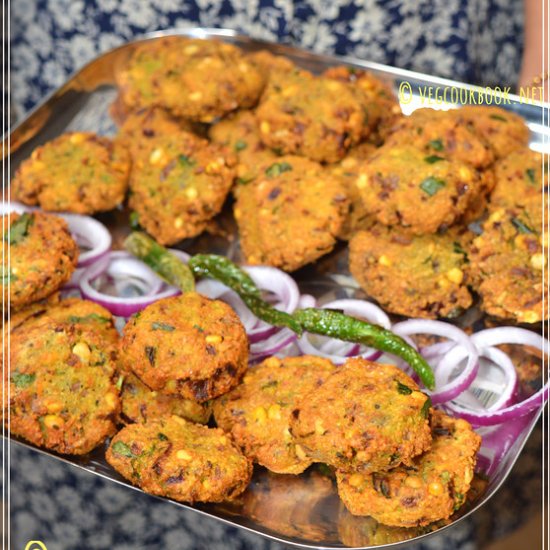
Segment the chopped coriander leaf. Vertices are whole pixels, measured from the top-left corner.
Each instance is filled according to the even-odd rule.
[[[238,177],[236,181],[237,184],[240,185],[246,185],[254,180],[254,178],[253,177],[249,178]]]
[[[434,196],[440,189],[444,188],[446,184],[443,180],[431,176],[422,181],[420,185],[421,189],[430,196]]]
[[[68,319],[69,322],[74,324],[79,323],[83,323],[95,321],[102,323],[110,323],[111,319],[100,315],[96,313],[92,313],[82,317],[71,315]]]
[[[443,140],[437,139],[435,140],[433,140],[429,141],[428,145],[433,149],[437,151],[443,151],[444,149],[444,145],[442,141]]]
[[[195,165],[195,161],[193,160],[188,156],[181,154],[178,157],[179,164],[186,167],[190,167],[194,165]]]
[[[112,445],[112,449],[115,453],[123,456],[129,458],[133,458],[137,457],[132,452],[129,446],[121,441],[117,441]]]
[[[265,174],[269,177],[274,177],[278,176],[283,173],[292,170],[292,165],[286,162],[279,162],[273,164],[265,170]]]
[[[421,410],[421,414],[423,417],[424,418],[428,418],[429,410],[431,408],[432,404],[431,399],[428,397]]]
[[[129,224],[131,228],[131,229],[136,230],[140,228],[139,220],[139,216],[137,212],[134,211],[130,213],[129,220]]]
[[[525,171],[527,177],[530,181],[530,182],[534,184],[536,183],[535,178],[535,170],[530,168]]]
[[[412,394],[412,389],[398,381],[397,380],[397,385],[398,393],[402,394],[403,395],[408,395]]]
[[[18,278],[17,276],[11,272],[8,273],[4,273],[2,277],[2,285],[7,285],[19,279]]]
[[[504,117],[500,115],[496,114],[491,114],[490,117],[491,119],[498,120],[504,122],[508,122],[508,120]]]
[[[511,222],[518,231],[523,234],[534,234],[535,232],[533,229],[523,222],[518,218],[513,218],[512,217]]]
[[[34,219],[33,214],[23,213],[10,227],[8,232],[5,237],[9,242],[10,245],[15,245],[22,241],[28,234],[29,227],[31,226]]]
[[[153,322],[151,326],[152,326],[152,330],[161,330],[165,331],[170,332],[175,330],[175,327],[171,325],[160,322]]]
[[[444,158],[437,155],[432,155],[425,157],[424,160],[426,163],[431,164],[437,163],[437,162],[445,160]]]
[[[19,388],[26,388],[34,382],[36,378],[36,374],[27,374],[14,372],[11,376],[11,379],[15,386]]]
[[[235,143],[234,148],[236,152],[246,149],[247,147],[248,146],[246,142],[242,140],[239,140]]]

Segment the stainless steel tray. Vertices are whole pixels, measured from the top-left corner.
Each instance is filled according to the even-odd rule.
[[[301,476],[274,475],[257,466],[250,488],[236,503],[220,505],[196,505],[174,504],[287,544],[304,548],[395,548],[448,528],[485,504],[505,480],[541,413],[522,418],[515,426],[515,432],[502,439],[503,458],[491,466],[488,482],[479,480],[470,503],[448,521],[428,529],[397,529],[379,525],[370,518],[352,517],[339,502],[333,481],[321,469],[314,467]],[[108,114],[109,106],[116,96],[115,76],[125,65],[132,51],[141,40],[116,48],[88,63],[14,128],[9,137],[11,150],[8,166],[11,175],[34,148],[66,131],[85,130],[105,135],[115,134],[116,129]],[[404,82],[408,83],[406,112],[422,105],[422,87],[447,87],[465,90],[476,89],[469,85],[354,59],[320,55],[290,47],[254,40],[229,30],[211,29],[191,29],[182,31],[172,30],[145,35],[143,41],[173,34],[231,42],[250,52],[263,49],[288,57],[300,66],[317,73],[331,66],[342,64],[368,69],[397,89]],[[305,268],[296,274],[302,291],[318,296],[345,297],[365,297],[348,273],[345,247],[341,247],[313,267]],[[521,103],[519,96],[509,95],[510,103],[503,105],[524,117],[531,130],[531,146],[539,151],[548,147],[550,132],[542,123],[542,105]],[[117,474],[104,460],[104,449],[100,448],[85,457],[64,457],[41,449],[37,451],[115,482],[138,490]],[[191,252],[200,250],[225,254],[239,261],[237,241],[204,235],[194,240],[184,243],[183,248]],[[113,231],[115,248],[128,230],[127,213],[122,210],[98,216]],[[16,444],[35,448],[12,437]],[[471,323],[471,315],[461,321]]]

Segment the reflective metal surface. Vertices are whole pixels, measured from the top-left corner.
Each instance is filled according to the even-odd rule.
[[[287,544],[305,548],[394,548],[450,527],[487,502],[507,477],[537,420],[538,415],[532,415],[498,430],[488,438],[499,443],[497,450],[482,447],[482,465],[489,474],[488,483],[478,478],[469,503],[447,522],[421,529],[401,529],[382,526],[370,518],[353,517],[342,506],[337,496],[334,482],[329,473],[317,466],[300,476],[274,475],[257,466],[250,488],[233,504],[189,506],[174,502],[175,506],[182,506]],[[14,129],[11,134],[11,173],[38,146],[65,131],[86,130],[106,135],[114,134],[116,129],[108,114],[109,106],[116,96],[115,76],[124,66],[137,42],[133,42],[106,53],[85,66]],[[298,65],[317,73],[331,66],[344,63],[369,70],[398,89],[402,82],[408,83],[412,100],[402,107],[407,111],[419,106],[436,106],[422,104],[422,88],[444,86],[467,90],[473,87],[451,81],[353,59],[318,55],[286,46],[276,45],[254,40],[227,30],[192,29],[183,31],[169,31],[148,35],[146,39],[173,34],[228,41],[250,52],[265,48],[276,54],[286,55]],[[301,270],[295,274],[302,290],[325,300],[349,296],[364,297],[347,271],[347,250],[342,246],[314,265]],[[216,236],[207,234],[182,244],[182,248],[192,253],[200,250],[224,254],[239,261],[239,250],[229,210],[220,217],[220,234]],[[63,457],[38,449],[42,453],[131,488],[104,460],[104,449],[99,448],[86,457]],[[518,97],[510,95],[510,104],[502,105],[525,117],[532,131],[532,147],[541,151],[545,129],[541,124],[542,106],[522,103]],[[128,231],[127,213],[121,210],[97,217],[113,230],[115,248],[120,246],[121,240]],[[458,322],[470,324],[479,317],[475,309]],[[13,439],[16,444],[28,445]]]

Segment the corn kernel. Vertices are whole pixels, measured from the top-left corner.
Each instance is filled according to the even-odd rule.
[[[281,418],[281,409],[280,405],[276,404],[271,404],[268,410],[268,418],[274,420],[280,420]]]
[[[419,477],[415,476],[408,476],[405,480],[404,482],[405,486],[418,489],[422,486],[422,481]]]
[[[198,46],[194,44],[188,46],[184,49],[184,53],[187,55],[192,55],[198,52]]]
[[[205,478],[202,482],[203,487],[207,489],[211,488],[212,485],[211,484],[210,480],[206,479]]]
[[[107,404],[111,409],[115,409],[117,407],[118,401],[117,396],[116,396],[112,393],[107,393],[105,397],[105,400]]]
[[[280,366],[281,362],[277,357],[270,357],[264,361],[264,365],[270,368],[274,368]]]
[[[445,289],[449,288],[450,284],[449,280],[443,277],[438,280],[438,286],[443,289]]]
[[[261,133],[266,134],[270,132],[270,125],[268,122],[264,121],[260,124],[260,129]]]
[[[208,164],[205,169],[206,173],[210,174],[219,172],[220,168],[220,164],[217,161],[213,161]]]
[[[451,269],[446,273],[447,278],[452,282],[458,285],[462,283],[463,279],[463,274],[462,270],[456,267]]]
[[[158,164],[161,160],[163,156],[164,152],[161,148],[158,148],[153,150],[149,157],[149,160],[150,164],[154,165]]]
[[[240,209],[236,208],[234,210],[234,215],[236,219],[240,219],[242,215],[242,213]]]
[[[539,253],[537,253],[532,256],[531,255],[530,263],[533,268],[538,270],[542,270],[544,265],[544,258],[543,254]]]
[[[378,262],[380,265],[388,267],[392,265],[392,263],[390,259],[385,255],[381,255],[378,261]]]
[[[262,208],[264,209],[260,209],[259,213],[261,216],[265,216],[269,214],[270,210],[266,208]]]
[[[260,406],[253,410],[253,417],[256,422],[262,424],[266,422],[267,416],[266,409],[261,406]]]
[[[305,460],[307,459],[307,455],[304,449],[299,445],[295,445],[295,453],[297,457],[301,460]]]
[[[183,219],[178,217],[174,221],[174,225],[176,229],[180,229],[183,225]]]
[[[353,473],[355,474],[350,475],[348,479],[348,483],[353,487],[359,488],[363,483],[364,481],[364,476],[358,473]]]
[[[543,247],[548,248],[548,244],[549,242],[548,237],[548,233],[549,232],[545,231],[541,234],[540,238],[540,242]]]
[[[461,180],[466,181],[470,181],[472,178],[472,173],[469,169],[465,167],[461,167],[459,170],[459,175]]]
[[[241,72],[245,73],[249,71],[249,66],[247,63],[241,62],[238,66],[238,67]]]
[[[78,356],[82,362],[87,364],[89,361],[91,353],[90,349],[87,344],[83,342],[80,342],[74,345],[72,349],[72,353]]]
[[[187,451],[183,450],[178,450],[176,454],[177,459],[182,460],[188,461],[191,460],[192,457],[191,456]]]
[[[342,88],[339,82],[335,80],[328,80],[327,83],[327,88],[332,91],[340,91]]]
[[[501,221],[504,215],[504,210],[500,209],[501,210],[497,210],[490,215],[487,222],[492,223],[496,222]]]
[[[84,142],[86,138],[86,135],[82,133],[74,133],[70,138],[70,143],[75,145]]]
[[[60,412],[63,408],[63,404],[59,402],[53,401],[48,403],[47,402],[46,406],[48,413],[56,413]]]
[[[56,415],[47,415],[43,417],[43,419],[44,425],[48,428],[53,428],[57,429],[64,425],[64,421],[60,416]]]
[[[356,181],[356,184],[357,188],[362,189],[366,187],[368,183],[368,178],[366,174],[361,174]]]
[[[13,274],[17,274],[19,272],[18,268],[14,267],[11,268],[11,273]]]
[[[283,439],[288,442],[289,441],[290,441],[293,439],[289,429],[287,426],[283,431]]]
[[[534,323],[540,321],[540,317],[538,313],[537,312],[532,310],[527,310],[529,311],[521,311],[516,313],[520,322],[530,323]]]
[[[225,445],[228,443],[227,437],[225,435],[221,435],[219,439],[220,444]]]
[[[198,194],[198,193],[197,189],[193,187],[190,187],[186,189],[185,193],[188,199],[193,200],[197,198]]]
[[[428,485],[428,492],[433,496],[438,496],[442,494],[443,494],[444,488],[442,484],[438,482],[433,482]]]
[[[181,417],[176,415],[172,415],[171,418],[173,421],[183,426],[186,425],[186,421],[182,418]]]
[[[315,432],[319,435],[323,435],[325,432],[326,434],[326,429],[324,427],[321,419],[316,419],[315,422]]]
[[[207,344],[214,344],[221,343],[223,339],[221,335],[209,335],[205,337],[205,340]]]

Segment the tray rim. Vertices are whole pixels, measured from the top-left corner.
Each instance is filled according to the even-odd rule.
[[[168,36],[179,36],[209,40],[216,39],[233,39],[239,44],[249,44],[285,55],[285,52],[299,57],[312,58],[334,64],[350,64],[385,73],[404,80],[408,78],[439,85],[477,91],[484,91],[486,87],[465,83],[455,80],[359,59],[355,57],[323,54],[302,48],[255,38],[242,34],[235,30],[226,28],[196,27],[162,29],[142,34],[120,45],[101,53],[71,73],[65,82],[49,94],[10,129],[7,136],[8,154],[5,158],[9,169],[12,154],[16,151],[11,150],[11,136],[27,123],[38,112],[65,90],[69,84],[104,58],[121,50],[130,49],[141,43]],[[197,513],[231,526],[277,542],[299,548],[318,550],[333,550],[337,548],[354,548],[358,550],[401,548],[407,545],[414,544],[451,528],[484,506],[492,499],[508,478],[545,409],[548,404],[546,402],[532,418],[528,429],[524,429],[525,437],[514,459],[508,466],[506,475],[489,491],[483,494],[483,499],[449,524],[443,526],[434,531],[422,534],[410,539],[386,544],[362,547],[333,546],[323,546],[297,542],[278,535],[259,531],[249,526],[236,523],[225,517],[218,516],[189,504],[147,493],[140,488],[97,471],[91,470],[84,465],[70,460],[69,456],[55,454],[9,435],[3,435],[3,440],[8,440],[8,454],[11,443],[30,449],[40,454],[57,460],[122,486]],[[547,119],[550,102],[533,101],[530,105],[523,102],[518,94],[506,94],[511,101],[508,105],[526,105],[531,109],[540,109],[542,131],[550,134],[550,128],[542,123]],[[21,146],[38,134],[42,127],[34,135],[22,141]],[[9,187],[8,192],[4,191],[2,202],[6,203],[6,195],[10,197]],[[12,467],[9,459],[8,467]]]

